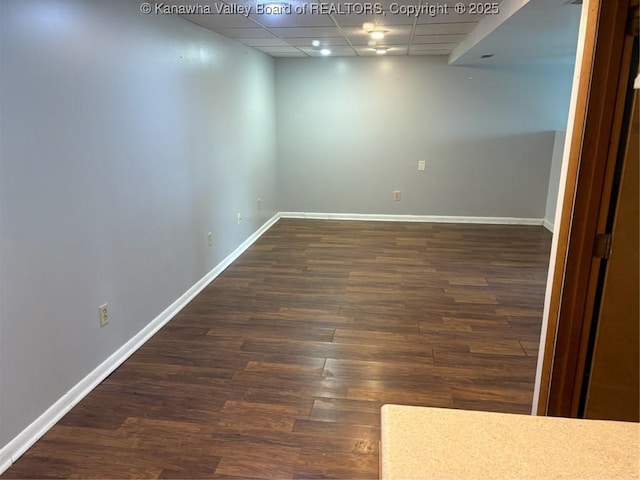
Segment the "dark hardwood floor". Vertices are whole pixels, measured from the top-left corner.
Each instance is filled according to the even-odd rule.
[[[295,220],[281,220],[144,346],[70,412],[4,474],[1,478],[378,478],[379,409],[384,403],[390,403],[523,413],[530,411],[551,235],[543,227]]]

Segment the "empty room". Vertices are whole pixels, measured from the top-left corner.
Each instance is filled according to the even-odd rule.
[[[628,438],[637,438],[637,313],[610,293],[630,288],[624,299],[637,304],[637,234],[615,233],[637,220],[637,187],[633,191],[633,144],[635,56],[627,19],[633,0],[616,9],[598,1],[506,0],[494,3],[444,2],[320,3],[293,1],[0,0],[0,473],[3,478],[446,478],[520,478],[574,474],[577,479],[607,471],[617,478],[638,475]],[[583,443],[575,451],[592,451],[592,438],[615,466],[568,455],[573,434]],[[552,435],[564,428],[564,442]]]

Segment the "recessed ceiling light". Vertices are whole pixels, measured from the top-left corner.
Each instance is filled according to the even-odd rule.
[[[315,47],[319,47],[320,45],[320,41],[318,40],[313,40],[312,42],[312,46]]]
[[[376,30],[369,32],[372,39],[379,40],[383,39],[385,37],[386,31],[382,30]]]
[[[268,0],[260,4],[259,3],[256,13],[261,14],[272,15],[291,14],[291,4],[278,0]]]
[[[389,48],[376,48],[375,51],[376,54],[379,55],[383,55],[387,53],[388,49]]]
[[[331,54],[331,50],[327,48],[324,48],[320,50],[321,55],[326,56],[330,55]]]

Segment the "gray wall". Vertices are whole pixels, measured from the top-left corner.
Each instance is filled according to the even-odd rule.
[[[573,65],[525,65],[497,68],[451,67],[444,58],[406,57],[383,58],[276,59],[279,206],[284,211],[510,217],[544,218],[555,130],[565,130],[573,70]],[[402,191],[402,201],[392,202],[393,190]],[[427,161],[426,172],[417,172],[418,160]]]
[[[549,182],[545,214],[544,218],[548,226],[554,227],[555,223],[555,214],[560,180],[560,176],[566,135],[566,131],[557,131],[555,134],[551,166],[550,171]]]
[[[135,1],[0,0],[0,137],[0,448],[15,436],[73,386],[173,302],[275,213],[275,95],[273,59],[172,16],[142,16]],[[99,329],[97,307],[107,301],[110,309],[110,324]],[[215,246],[208,249],[206,235],[209,230],[215,234]],[[243,223],[237,226],[235,212],[243,213]],[[263,210],[257,211],[256,198],[262,198]]]
[[[564,131],[573,66],[522,66],[499,70],[447,66],[444,59],[406,58],[277,60],[275,68],[273,59],[172,16],[140,15],[138,1],[0,0],[0,347],[0,447],[7,443],[99,364],[132,337],[279,210],[329,212],[544,217],[555,129]],[[111,322],[103,329],[98,326],[97,306],[108,302]],[[391,202],[391,191],[402,190],[402,202]],[[427,160],[427,172],[417,172],[417,160]],[[207,247],[206,232],[215,234],[215,246]],[[243,213],[243,224],[236,225],[236,212]],[[263,210],[256,209],[256,198],[261,197]]]

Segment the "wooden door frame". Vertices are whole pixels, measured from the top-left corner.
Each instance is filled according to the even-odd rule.
[[[595,301],[597,280],[603,262],[593,257],[593,243],[596,235],[604,232],[622,123],[620,88],[626,89],[629,70],[630,51],[624,47],[631,44],[625,32],[630,5],[637,5],[638,0],[584,0],[572,106],[564,158],[564,188],[560,193],[552,250],[536,386],[533,409],[533,414],[572,417],[577,416],[581,392],[587,346]]]

